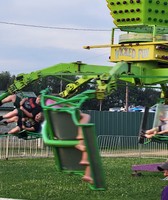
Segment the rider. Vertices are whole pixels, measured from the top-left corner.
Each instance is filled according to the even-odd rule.
[[[25,98],[21,100],[21,98],[16,95],[11,95],[1,101],[0,104],[2,105],[3,103],[12,102],[13,102],[16,109],[8,113],[3,116],[0,116],[0,121],[4,119],[13,117],[13,116],[17,115],[21,117],[26,116],[30,118],[35,118],[36,114],[37,114],[42,111],[42,109],[40,103],[40,95],[37,97],[31,97]]]
[[[38,112],[40,113],[36,114],[35,119],[24,117],[22,118],[18,116],[14,116],[10,118],[5,121],[6,124],[14,122],[18,123],[17,124],[17,126],[13,128],[8,132],[4,133],[5,135],[8,134],[14,134],[19,132],[23,130],[25,130],[33,132],[40,132],[41,130],[41,123],[43,122],[44,118],[43,114],[42,112]]]
[[[158,134],[162,135],[163,134],[168,134],[168,123],[167,125],[168,118],[160,118],[161,123],[162,124],[158,126],[151,129],[145,131],[144,133],[144,137],[148,138],[148,139],[153,137],[154,135]]]

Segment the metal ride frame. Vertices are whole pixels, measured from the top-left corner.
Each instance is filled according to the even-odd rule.
[[[64,98],[74,95],[78,88],[92,80],[95,80],[97,84],[96,93],[96,98],[101,100],[114,91],[117,87],[116,80],[123,80],[131,83],[139,87],[152,86],[157,84],[161,84],[162,96],[166,104],[168,96],[168,90],[167,86],[168,76],[168,39],[166,34],[168,33],[168,22],[165,7],[168,3],[167,0],[162,1],[148,0],[129,0],[121,2],[117,0],[107,0],[108,6],[111,11],[111,14],[117,27],[112,29],[112,35],[111,44],[105,45],[85,46],[84,49],[101,48],[111,48],[110,62],[116,62],[116,66],[106,66],[90,65],[79,62],[71,63],[62,63],[27,74],[19,74],[12,85],[0,97],[1,100],[10,94],[15,93],[34,81],[47,76],[52,75],[61,78],[62,75],[81,75],[79,79],[73,83],[68,84],[65,89],[60,95]],[[115,32],[118,29],[127,33],[120,36],[119,44],[114,44]],[[150,13],[150,18],[146,13]],[[127,9],[125,9],[125,5],[127,5]]]
[[[168,0],[127,0],[123,1],[117,0],[107,0],[107,5],[109,8],[114,19],[114,23],[117,27],[112,29],[112,35],[111,44],[105,45],[85,46],[84,49],[101,48],[111,48],[110,61],[117,64],[114,66],[104,66],[90,65],[79,62],[71,63],[62,63],[40,70],[26,74],[19,74],[14,81],[14,83],[0,96],[0,100],[22,89],[27,85],[40,78],[52,75],[61,78],[62,75],[80,75],[80,78],[73,83],[68,84],[63,92],[60,93],[61,97],[67,99],[72,98],[82,85],[94,80],[97,86],[95,91],[89,92],[89,98],[96,98],[100,100],[104,99],[108,95],[117,89],[117,80],[122,80],[139,87],[152,86],[159,84],[162,90],[161,99],[163,103],[168,104],[168,89],[167,85],[168,79],[168,42],[167,38],[168,30],[168,25],[166,5],[168,4]],[[119,44],[114,44],[115,32],[118,29],[123,32],[127,32],[127,34],[121,35],[119,40]],[[99,188],[102,189],[104,185]],[[97,189],[95,185],[94,189]]]

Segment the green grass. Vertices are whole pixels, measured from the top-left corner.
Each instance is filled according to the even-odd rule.
[[[163,174],[160,172],[143,172],[143,176],[139,177],[132,177],[131,165],[137,164],[163,162],[165,160],[153,159],[141,159],[141,160],[133,158],[103,158],[102,160],[104,168],[107,186],[107,190],[103,191],[93,191],[89,188],[87,183],[81,181],[81,177],[77,175],[70,175],[56,171],[55,166],[54,159],[50,158],[43,158],[39,159],[14,159],[6,161],[7,160],[0,160],[0,197],[7,198],[11,198],[33,200],[75,200],[73,199],[82,200],[151,200],[159,200],[161,192],[164,186],[168,184],[168,182],[161,180],[163,178]]]

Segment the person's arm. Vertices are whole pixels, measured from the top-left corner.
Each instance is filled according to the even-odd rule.
[[[28,100],[28,98],[24,98],[20,101],[20,105],[21,107],[24,103],[24,102]]]
[[[22,117],[22,122],[25,122],[27,119],[28,118]]]
[[[83,124],[87,124],[90,120],[90,115],[85,113],[80,112],[80,123]]]
[[[168,129],[164,130],[156,133],[159,134],[164,134],[168,133]]]
[[[168,118],[160,117],[160,121],[168,121]]]
[[[34,127],[33,126],[29,128],[28,128],[23,125],[22,124],[22,129],[29,131],[35,131]]]
[[[32,113],[28,112],[26,109],[25,110],[23,106],[20,106],[20,108],[27,117],[32,118],[33,118],[33,117]]]

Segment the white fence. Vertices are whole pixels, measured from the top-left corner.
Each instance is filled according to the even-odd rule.
[[[138,143],[138,137],[136,136],[119,136],[105,135],[102,135],[98,136],[98,143],[101,155],[101,156],[106,157],[135,157],[158,158],[168,158],[168,144],[163,143],[159,143],[151,142],[145,145],[142,145]]]
[[[104,157],[133,157],[164,158],[168,158],[168,144],[162,143],[156,143],[152,142],[146,145],[142,145],[138,144],[138,138],[133,136],[119,136],[105,135],[101,135],[96,139],[98,139],[98,143],[101,156]],[[0,159],[4,159],[22,157],[52,157],[53,155],[52,148],[47,146],[44,144],[42,139],[31,140],[27,140],[19,139],[16,137],[7,136],[9,137],[1,137],[0,140]]]
[[[42,139],[28,140],[19,139],[16,137],[9,136],[7,137],[1,137],[0,140],[0,159],[4,159],[20,157],[49,157],[53,156],[52,149],[44,144]]]

